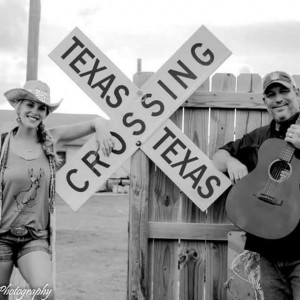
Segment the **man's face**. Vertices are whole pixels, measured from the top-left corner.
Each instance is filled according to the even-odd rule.
[[[264,101],[268,111],[275,121],[279,123],[288,119],[292,116],[299,111],[298,92],[294,86],[287,87],[278,83],[274,83],[267,88],[264,94]]]

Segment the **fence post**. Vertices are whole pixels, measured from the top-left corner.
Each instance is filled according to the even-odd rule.
[[[128,265],[127,300],[144,300],[148,299],[147,294],[148,290],[147,286],[148,280],[148,212],[149,186],[149,158],[140,150],[138,150],[131,156],[130,179],[131,180],[129,194],[129,228]],[[139,88],[150,78],[153,73],[141,73],[141,61],[139,61],[138,70],[134,76],[133,81]]]

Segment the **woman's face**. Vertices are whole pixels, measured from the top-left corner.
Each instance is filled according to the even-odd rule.
[[[28,100],[23,100],[18,109],[18,116],[19,116],[21,120],[21,124],[27,127],[32,128],[37,128],[40,123],[45,119],[48,114],[48,109],[46,105],[38,103],[34,101]]]

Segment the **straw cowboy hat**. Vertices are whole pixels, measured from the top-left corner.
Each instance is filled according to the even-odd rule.
[[[50,104],[50,90],[49,86],[45,83],[41,81],[37,80],[31,80],[26,82],[23,88],[15,88],[8,91],[4,93],[4,95],[12,106],[15,108],[19,101],[25,100],[29,100],[46,105],[48,108],[50,113],[57,109],[62,101],[61,99],[58,103]]]

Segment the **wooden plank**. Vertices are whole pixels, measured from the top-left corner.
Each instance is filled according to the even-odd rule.
[[[217,299],[226,299],[227,297],[226,291],[224,288],[224,284],[227,279],[227,242],[218,241],[210,242],[208,241],[206,245],[206,261],[207,265],[206,270],[206,276],[207,280],[206,285],[206,300]],[[234,110],[215,109],[211,109],[210,140],[209,152],[211,156],[215,152],[217,148],[223,145],[227,142],[233,139],[234,127]],[[225,203],[226,195],[224,194],[207,210],[207,224],[230,224],[225,211]],[[235,91],[235,85],[236,83],[235,76],[231,74],[217,74],[213,77],[212,84],[212,91]]]
[[[178,289],[178,271],[177,267],[178,263],[178,239],[170,240],[163,240],[149,239],[148,243],[149,263],[148,298],[155,300],[172,300],[177,299]],[[150,162],[150,179],[149,202],[149,221],[156,222],[176,222],[179,220],[180,204],[180,191],[174,184],[154,163]],[[179,109],[176,113],[172,115],[171,120],[180,127],[182,123],[182,109]]]
[[[130,202],[129,227],[129,249],[128,258],[129,262],[128,275],[128,299],[132,300],[139,299],[147,299],[147,286],[148,256],[147,252],[148,248],[148,236],[147,229],[148,211],[149,183],[148,179],[149,169],[149,160],[141,150],[139,150],[132,156],[131,163],[131,181],[129,195]]]
[[[140,149],[131,156],[130,178],[131,180],[129,194],[129,202],[130,208],[129,219],[128,258],[127,299],[132,300],[138,300],[148,299],[148,290],[147,286],[148,282],[148,227],[148,218],[149,180],[149,159]],[[139,87],[151,77],[152,73],[143,74],[138,72],[134,77],[134,83]]]
[[[148,232],[149,238],[162,239],[171,239],[194,240],[206,240],[227,241],[227,236],[230,231],[239,231],[241,230],[232,224],[212,224],[190,223],[184,223],[180,222],[176,223],[170,222],[148,222]]]
[[[208,153],[208,134],[209,114],[209,110],[206,108],[199,109],[199,106],[189,107],[186,106],[184,113],[184,133],[194,142],[196,146],[198,146],[201,151],[207,155]],[[200,94],[197,99],[194,99],[195,103],[199,103],[202,99]]]
[[[186,107],[184,109],[184,132],[195,144],[204,154],[208,155],[208,135],[209,113],[209,109],[205,108],[198,108],[198,109]],[[206,213],[201,212],[201,210],[196,207],[193,202],[188,199],[185,195],[182,195],[181,200],[181,222],[205,222],[206,217]],[[196,93],[204,91],[209,90],[210,86],[209,85],[210,80],[208,79],[198,89]],[[197,97],[197,101],[201,101],[201,99]]]
[[[250,95],[254,93],[261,93],[262,91],[262,81],[261,77],[257,74],[241,73],[237,78],[237,94],[239,91],[243,91],[243,93],[250,93]]]
[[[179,287],[179,300],[191,299],[195,299],[199,300],[204,299],[205,283],[205,241],[192,241],[186,236],[183,235],[178,237],[181,239],[179,254],[179,261],[178,265],[179,269],[179,278],[180,282]],[[203,153],[207,154],[208,150],[208,136],[209,108],[196,107],[198,108],[185,107],[184,112],[184,133],[201,149]],[[189,227],[185,232],[187,232],[189,236],[193,233],[190,230],[193,225],[204,225],[206,217],[206,213],[201,211],[185,194],[181,194],[181,222],[190,222]],[[210,80],[208,79],[199,87],[194,95],[202,92],[203,91],[209,91],[210,84]],[[197,97],[197,101],[201,101],[199,97]]]
[[[205,291],[205,267],[206,269],[204,243],[201,241],[191,243],[186,241],[183,246],[181,246],[178,265],[180,270],[180,283],[179,298],[180,300],[187,299],[195,299],[200,300],[204,299]]]
[[[219,109],[212,108],[210,116],[210,129],[209,150],[208,155],[211,157],[219,147],[230,141],[234,139],[234,120],[235,112],[234,108],[230,109]],[[212,92],[219,91],[223,87],[226,92],[231,92],[235,90],[235,79],[234,75],[229,76],[229,74],[215,74],[212,81]],[[223,80],[226,83],[222,83],[220,75],[223,75]]]
[[[217,91],[207,92],[197,91],[181,106],[186,107],[196,107],[225,108],[232,109],[236,108],[251,109],[257,109],[266,110],[265,106],[262,99],[262,92],[257,93],[233,92],[223,92]]]
[[[240,138],[244,134],[253,130],[262,125],[262,112],[257,110],[244,110],[237,107],[236,116],[236,138]],[[244,76],[239,76],[237,83],[237,92],[244,92],[250,90],[256,92],[262,92],[262,81],[261,77],[257,74],[244,74]]]
[[[212,80],[212,86],[211,91],[213,92],[222,91],[231,92],[235,91],[236,82],[236,78],[233,74],[229,73],[217,73],[213,75]]]
[[[207,291],[206,298],[207,300],[212,299],[216,300],[218,299],[223,300],[227,300],[227,294],[224,288],[224,284],[227,279],[227,241],[225,242],[209,242],[205,245],[207,245],[206,259],[207,263],[206,277],[207,275]]]
[[[152,261],[152,277],[150,299],[165,300],[173,300],[177,298],[177,288],[178,282],[177,275],[178,245],[178,241],[168,241],[154,240],[156,241],[148,245],[153,247],[153,251],[154,261]]]
[[[262,117],[263,113],[266,117],[265,112],[257,110],[248,110],[237,107],[236,116],[236,139],[241,138],[246,132],[250,132],[258,127],[263,125],[262,122]],[[262,81],[261,77],[257,74],[243,74],[238,77],[237,84],[237,91],[240,92],[248,92],[246,91],[261,92],[262,90]]]

